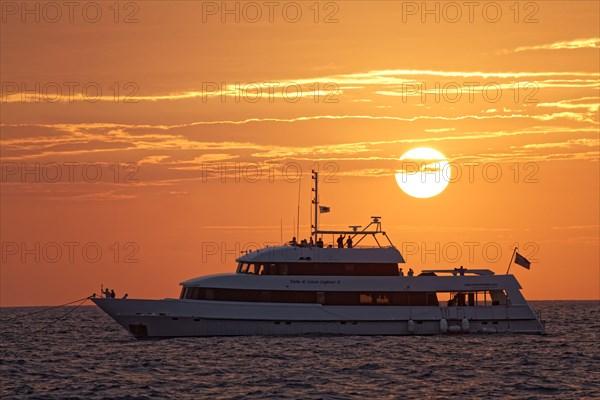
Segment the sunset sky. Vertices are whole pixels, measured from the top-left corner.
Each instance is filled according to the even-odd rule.
[[[368,224],[372,215],[382,215],[383,227],[408,261],[404,269],[485,268],[504,274],[514,246],[533,263],[530,270],[512,266],[527,299],[600,299],[600,129],[600,2],[594,1],[451,2],[358,1],[316,2],[210,2],[174,1],[80,2],[71,9],[61,3],[2,1],[0,70],[1,78],[1,225],[0,306],[56,305],[100,291],[101,283],[131,298],[178,297],[179,282],[199,275],[234,271],[240,250],[288,241],[293,235],[300,188],[300,237],[309,237],[311,168],[321,170],[320,201],[332,210],[320,218],[323,230]],[[429,147],[443,153],[452,167],[452,181],[440,195],[424,199],[409,196],[398,187],[395,177],[403,154],[416,147]]]

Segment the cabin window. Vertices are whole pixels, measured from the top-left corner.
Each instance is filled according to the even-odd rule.
[[[321,304],[325,304],[325,292],[317,292],[316,296],[317,302],[317,303]]]
[[[240,263],[237,270],[237,273],[247,274],[264,275],[277,274],[276,270],[275,268],[276,264],[246,263]]]
[[[427,293],[427,305],[432,306],[439,306],[438,298],[436,293]]]
[[[252,269],[251,273],[258,275],[260,271],[263,266],[260,264],[252,264]]]
[[[448,296],[448,300],[442,303],[443,305],[450,306],[490,306],[511,304],[509,298],[504,290],[492,290],[490,291],[479,291],[457,292],[447,292]]]
[[[238,267],[238,273],[248,273],[248,272],[250,265],[251,264],[245,263],[240,263]]]
[[[495,290],[489,292],[490,296],[492,300],[492,305],[505,305],[509,304],[508,296],[506,294],[503,290]]]
[[[261,266],[258,273],[260,275],[268,275],[272,274],[272,270],[273,272],[276,267],[276,264],[272,263],[268,264],[261,264]]]
[[[389,300],[388,296],[384,294],[380,294],[375,297],[375,304],[381,305],[385,304],[389,304],[390,301]]]
[[[261,290],[186,287],[182,289],[181,298],[201,300],[252,302],[291,303],[307,303],[329,305],[333,306],[337,305],[356,306],[362,305],[367,306],[381,306],[385,305],[396,306],[438,306],[436,293],[418,292],[386,292],[366,293],[343,291],[333,291],[329,292],[319,291]]]
[[[195,299],[199,298],[200,296],[200,291],[201,289],[197,287],[196,287],[188,289],[190,292],[188,295],[190,298]],[[191,291],[189,290],[191,289]]]
[[[323,304],[330,305],[353,305],[358,304],[359,295],[357,293],[349,292],[338,292],[332,291],[334,292],[325,292],[325,303]]]
[[[359,297],[360,303],[361,304],[371,304],[373,303],[373,299],[372,295],[368,294],[360,294],[360,299]]]
[[[387,263],[383,264],[379,263],[324,263],[310,262],[302,261],[304,262],[284,263],[273,263],[259,264],[239,263],[237,273],[249,273],[271,275],[318,275],[322,276],[326,275],[345,276],[398,276],[398,265],[394,263]]]

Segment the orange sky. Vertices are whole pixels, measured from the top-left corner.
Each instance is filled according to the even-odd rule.
[[[227,2],[228,13],[220,2],[120,2],[83,2],[72,10],[34,1],[26,3],[2,1],[0,72],[1,76],[1,225],[0,305],[5,306],[58,304],[96,292],[102,284],[135,298],[178,296],[180,281],[202,274],[233,271],[235,253],[244,247],[277,243],[291,237],[297,211],[298,167],[301,171],[301,236],[309,236],[310,169],[319,166],[323,178],[321,202],[333,210],[321,218],[324,229],[368,224],[370,215],[382,215],[385,229],[413,269],[467,267],[488,268],[504,274],[514,243],[534,262],[530,271],[513,266],[528,299],[600,299],[599,235],[599,96],[600,42],[598,1],[476,2],[473,8],[454,2],[392,2],[274,2],[271,16],[266,2]],[[398,188],[394,177],[401,155],[414,147],[431,147],[443,153],[462,174],[440,195],[426,200],[409,197]]]

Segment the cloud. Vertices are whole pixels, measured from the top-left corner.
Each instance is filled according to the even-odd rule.
[[[87,201],[107,201],[126,200],[130,200],[136,198],[137,196],[130,194],[120,194],[113,191],[107,191],[105,192],[97,192],[85,194],[55,198],[56,199],[64,200]]]
[[[207,164],[216,162],[229,160],[239,158],[239,155],[235,155],[222,153],[208,153],[195,157],[191,160],[182,160],[173,162],[170,164],[182,164],[185,166],[179,166],[173,167],[170,169],[181,170],[189,170],[187,171],[199,170],[203,171],[207,168]]]
[[[487,162],[505,163],[526,162],[566,161],[576,161],[574,160],[595,162],[599,161],[600,155],[598,151],[567,152],[561,153],[536,153],[525,151],[516,151],[509,153],[495,153],[479,154],[470,156],[456,157],[453,161],[462,160],[465,162],[476,162],[480,163]]]
[[[562,142],[547,143],[529,144],[522,146],[511,146],[511,148],[538,149],[549,148],[565,148],[577,146],[596,147],[600,146],[600,140],[594,139],[581,138],[579,139],[570,139],[566,141]]]
[[[250,82],[200,82],[196,88],[183,90],[174,90],[169,93],[152,93],[131,96],[126,99],[130,103],[190,100],[205,102],[214,99],[225,103],[225,99],[230,98],[249,103],[262,100],[272,103],[276,100],[294,102],[299,99],[316,100],[326,103],[333,98],[337,100],[339,95],[355,91],[361,97],[351,101],[358,102],[370,101],[364,95],[366,91],[373,91],[382,95],[396,95],[399,87],[429,82],[430,86],[436,83],[451,81],[456,79],[513,80],[537,80],[546,79],[546,87],[560,87],[561,83],[570,87],[597,87],[598,72],[563,71],[510,72],[462,71],[452,71],[417,69],[393,69],[391,70],[375,70],[356,73],[327,75],[308,78],[272,79]],[[38,92],[23,91],[21,87],[16,87],[10,91],[5,90],[1,97],[1,103],[33,103],[48,98],[41,88]],[[597,48],[599,39],[583,39],[579,41],[561,42],[549,45],[517,48],[520,49],[534,49],[550,46],[569,48],[590,47]],[[60,96],[57,102],[86,102],[90,100],[79,94],[72,96]],[[115,102],[114,95],[99,96],[97,101],[106,102]],[[469,82],[477,86],[484,86],[492,82]],[[514,85],[514,82],[508,82],[507,85]]]
[[[586,39],[577,39],[566,41],[562,41],[556,42],[549,44],[545,44],[539,45],[518,47],[512,51],[514,52],[519,52],[541,50],[549,50],[582,49],[586,49],[590,48],[595,49],[600,49],[600,38],[588,38]]]
[[[181,163],[186,164],[184,163],[199,164],[209,162],[222,161],[237,158],[239,157],[236,155],[221,153],[206,153],[208,154],[203,154],[194,158],[193,160],[189,161],[179,161],[175,163]]]
[[[378,168],[364,168],[362,169],[357,169],[342,171],[336,173],[337,176],[364,177],[377,177],[392,176],[397,173],[394,169]]]
[[[454,128],[443,128],[432,133],[449,133],[445,135],[406,135],[402,138],[389,141],[366,141],[306,146],[262,144],[250,142],[224,141],[220,142],[196,140],[180,134],[170,133],[164,130],[198,126],[206,122],[196,122],[185,125],[175,125],[171,128],[162,125],[154,127],[161,132],[139,134],[136,130],[140,127],[133,125],[105,126],[102,130],[95,125],[77,124],[70,126],[59,124],[56,139],[49,135],[38,139],[34,137],[0,139],[4,161],[25,160],[68,155],[73,156],[84,154],[105,154],[110,151],[130,153],[135,150],[140,151],[152,151],[160,153],[142,157],[140,164],[196,164],[237,158],[244,154],[248,157],[266,159],[325,159],[350,157],[368,159],[388,159],[384,154],[372,154],[378,145],[431,143],[445,141],[490,139],[508,136],[533,135],[556,133],[586,134],[597,131],[597,122],[587,119],[580,114],[571,112],[562,112],[552,114],[532,115],[526,114],[488,115],[464,115],[455,117],[425,116],[408,117],[352,115],[336,116],[317,116],[282,119],[266,118],[271,122],[290,123],[326,119],[358,119],[392,121],[412,121],[421,120],[458,121],[467,119],[484,120],[506,119],[511,120],[528,118],[545,122],[558,121],[592,122],[594,126],[589,128],[568,126],[543,126],[517,130],[475,131],[454,133]],[[194,159],[164,162],[169,157],[168,151],[177,154],[188,151],[204,153]],[[126,143],[126,145],[113,148],[104,144],[113,142]],[[209,121],[210,124],[229,124],[233,121]],[[248,119],[232,122],[238,124],[250,123]],[[60,135],[65,131],[78,132],[73,135]],[[64,147],[58,147],[53,144],[53,138]],[[150,129],[146,124],[143,129]],[[109,132],[102,134],[103,129]],[[252,119],[252,123],[260,120]],[[28,131],[35,132],[35,128]]]
[[[152,156],[148,156],[138,161],[137,165],[152,164],[159,164],[164,160],[169,158],[171,156],[154,155]]]
[[[554,226],[550,228],[553,230],[585,230],[592,229],[596,231],[600,228],[600,225],[572,225],[570,226]]]
[[[168,194],[173,196],[180,197],[191,195],[189,191],[169,191]]]
[[[582,97],[584,98],[573,99],[569,99],[561,100],[554,102],[550,102],[538,103],[537,107],[555,108],[566,109],[582,109],[586,110],[591,113],[597,113],[600,108],[600,97]]]
[[[510,80],[506,82],[456,82],[452,81],[434,82],[420,81],[414,81],[400,85],[390,85],[384,90],[376,90],[375,94],[383,96],[400,97],[406,102],[406,98],[419,97],[423,103],[432,99],[445,99],[449,102],[457,102],[463,99],[473,102],[475,94],[481,94],[481,99],[487,101],[495,100],[496,96],[505,92],[517,95],[521,93],[522,100],[526,103],[537,103],[536,94],[540,89],[575,88],[583,89],[587,88],[596,89],[600,87],[599,74],[590,74],[590,79],[550,79],[525,81],[517,80]]]
[[[441,128],[437,129],[425,129],[425,132],[437,133],[441,133],[446,132],[455,131],[455,128]]]

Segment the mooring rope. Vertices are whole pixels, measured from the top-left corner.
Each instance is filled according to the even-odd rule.
[[[33,332],[32,331],[32,335],[36,334],[44,330],[63,319],[78,308],[81,305],[89,299],[91,298],[91,296],[85,298],[78,304],[61,316],[48,324],[37,330]]]
[[[74,307],[76,308],[82,304],[89,299],[93,297],[94,296],[87,296],[87,297],[56,306],[51,307],[29,313],[23,314],[10,318],[0,320],[1,323],[7,322],[21,318],[40,313],[49,311],[58,308],[62,307],[67,306],[74,303],[81,302],[81,303]]]

